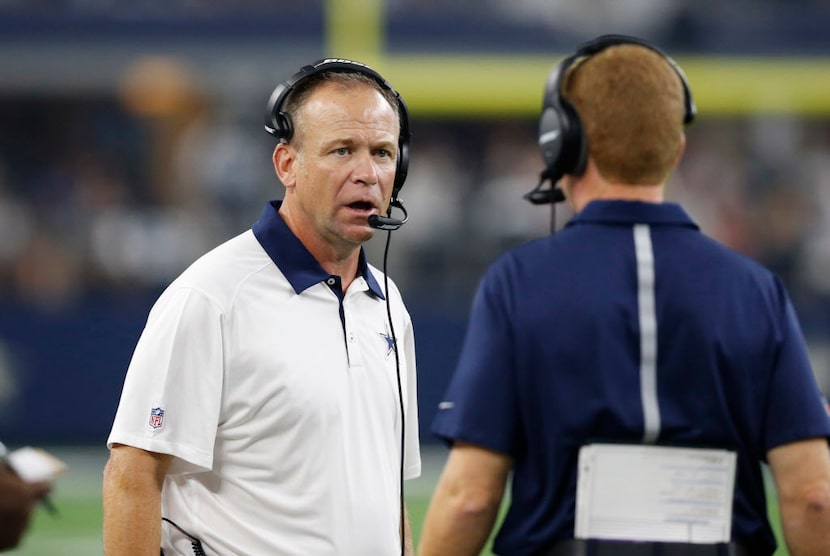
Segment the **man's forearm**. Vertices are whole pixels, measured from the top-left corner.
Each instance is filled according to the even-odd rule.
[[[404,507],[404,531],[403,538],[404,552],[405,556],[414,556],[414,548],[409,517],[408,510]]]
[[[793,556],[825,555],[830,553],[830,468],[830,455],[826,438],[814,438],[782,445],[771,450],[768,454],[768,460],[775,479],[783,530],[787,545]]]
[[[149,505],[134,499],[123,498],[112,500],[104,505],[104,555],[109,556],[118,556],[137,555],[158,556],[160,548],[160,509],[153,512]]]
[[[513,461],[507,456],[486,448],[457,441],[453,446],[441,477],[435,490],[426,515],[418,551],[419,556],[477,556],[486,543],[497,518],[508,474]]]
[[[449,503],[438,500],[436,507],[430,509],[424,527],[424,533],[421,537],[418,552],[419,556],[437,556],[450,555],[459,556],[478,555],[486,543],[496,518],[497,509],[489,510],[482,513],[469,514],[457,508],[452,508]]]
[[[103,490],[103,508],[104,512],[103,529],[104,552],[105,556],[159,556],[161,527],[160,492],[156,483],[150,476],[142,479],[141,474],[130,476],[108,465],[105,471]]]
[[[803,497],[792,502],[782,502],[781,513],[782,525],[787,545],[791,553],[795,556],[823,555],[830,554],[830,485],[823,483],[806,487]]]

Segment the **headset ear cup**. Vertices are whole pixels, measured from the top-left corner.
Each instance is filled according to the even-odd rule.
[[[561,103],[562,119],[562,145],[560,155],[558,159],[558,171],[562,174],[568,174],[578,176],[584,172],[586,167],[588,150],[587,139],[580,116],[573,106],[563,99]]]
[[[572,105],[560,98],[557,105],[550,105],[545,108],[540,119],[539,134],[539,145],[549,175],[559,177],[565,174],[579,175],[584,171],[587,161],[587,142],[580,117]]]
[[[282,119],[283,114],[282,109],[283,102],[292,85],[287,82],[280,84],[275,88],[270,97],[267,104],[265,116],[265,128],[266,132],[280,140],[284,139],[285,125]]]
[[[398,195],[406,180],[408,174],[411,134],[408,108],[401,95],[392,89],[390,84],[386,83],[386,86],[392,90],[397,102],[399,117],[399,133],[398,146],[399,154],[396,169],[396,173],[393,186],[392,199],[397,199]]]
[[[408,173],[409,157],[409,140],[402,140],[399,145],[399,154],[396,167],[396,172],[393,186],[392,199],[397,199],[399,193],[404,184]]]
[[[544,176],[555,184],[565,174],[579,175],[583,172],[587,161],[587,139],[584,135],[581,120],[575,108],[562,97],[560,88],[568,70],[578,57],[578,55],[572,55],[558,64],[550,74],[547,80],[543,100],[543,110],[540,119],[538,141],[546,167]]]
[[[540,120],[538,135],[538,142],[542,155],[543,160],[547,168],[554,169],[561,153],[562,145],[562,128],[560,114],[558,110],[551,106],[546,106],[543,111]]]
[[[276,115],[277,129],[278,134],[277,137],[282,141],[289,141],[293,136],[293,125],[290,116],[286,113],[281,111]]]

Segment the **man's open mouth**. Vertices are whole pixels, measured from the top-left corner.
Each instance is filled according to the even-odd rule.
[[[348,205],[351,209],[359,211],[371,211],[374,207],[372,203],[361,201],[357,201]]]

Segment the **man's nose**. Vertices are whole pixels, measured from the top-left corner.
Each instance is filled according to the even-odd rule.
[[[370,152],[361,152],[360,151],[355,158],[355,166],[353,174],[355,181],[359,181],[369,185],[373,185],[378,183],[378,167]]]

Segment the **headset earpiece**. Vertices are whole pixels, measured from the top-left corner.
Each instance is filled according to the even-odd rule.
[[[547,168],[559,176],[566,174],[582,174],[587,160],[587,140],[580,117],[572,105],[559,94],[562,81],[575,58],[571,57],[557,67],[548,80],[544,97],[542,114],[540,118],[538,142]]]
[[[280,141],[288,142],[293,135],[293,126],[290,117],[287,113],[280,111],[272,113],[270,125],[266,125],[266,131],[275,137]]]
[[[349,73],[358,73],[371,78],[383,89],[391,92],[397,101],[400,126],[397,165],[391,200],[396,200],[408,174],[410,133],[408,110],[402,98],[388,82],[378,73],[367,65],[351,60],[339,58],[329,58],[319,60],[310,65],[305,66],[287,80],[276,87],[269,98],[265,116],[265,130],[280,141],[289,142],[294,132],[291,116],[284,111],[284,105],[290,93],[303,81],[314,75],[330,72]]]

